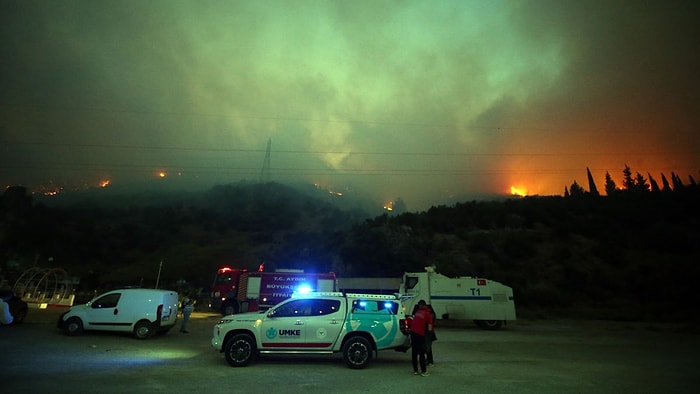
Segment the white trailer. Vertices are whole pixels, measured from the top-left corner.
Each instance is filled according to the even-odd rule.
[[[408,297],[404,303],[407,315],[412,313],[414,307],[420,300],[424,300],[434,308],[437,319],[473,320],[479,327],[492,330],[499,329],[506,321],[512,321],[516,319],[515,306],[512,288],[495,281],[483,278],[473,277],[455,277],[451,278],[435,272],[435,266],[425,267],[425,272],[404,273],[400,286],[399,293]]]

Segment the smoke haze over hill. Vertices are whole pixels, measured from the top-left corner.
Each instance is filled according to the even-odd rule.
[[[383,204],[401,197],[412,212],[481,195],[508,195],[512,187],[530,195],[561,195],[574,180],[583,183],[588,167],[600,184],[607,171],[618,179],[625,164],[657,178],[674,171],[686,179],[700,170],[698,94],[700,90],[697,9],[693,1],[452,1],[354,2],[284,1],[246,2],[152,1],[8,1],[0,3],[0,185],[27,185],[31,190],[76,189],[104,184],[138,186],[162,182],[202,191],[218,184],[260,179],[268,139],[272,140],[270,176],[276,182],[314,184],[334,192],[367,194]]]

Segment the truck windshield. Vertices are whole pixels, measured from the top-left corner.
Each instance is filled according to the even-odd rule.
[[[405,288],[406,290],[413,289],[418,283],[418,277],[412,276],[406,276],[405,279]]]
[[[215,280],[215,284],[227,284],[231,282],[232,280],[232,275],[228,273],[224,274],[220,274],[216,276]]]

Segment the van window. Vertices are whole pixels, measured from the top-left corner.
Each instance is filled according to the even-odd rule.
[[[218,285],[224,284],[228,284],[233,281],[232,280],[232,276],[229,272],[225,274],[220,274],[216,276],[215,280],[215,284]]]
[[[117,305],[121,295],[120,293],[113,293],[100,297],[93,301],[91,307],[95,309],[110,308],[115,308]]]

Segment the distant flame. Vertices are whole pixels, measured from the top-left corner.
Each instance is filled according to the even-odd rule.
[[[528,193],[527,189],[521,186],[520,187],[512,186],[511,185],[510,190],[511,194],[519,196],[524,197],[528,195]]]
[[[165,176],[167,175],[166,172],[162,171],[163,172],[159,172],[158,176],[161,178],[167,177]]]
[[[104,188],[108,186],[108,185],[112,182],[108,179],[104,180],[99,182],[99,187]]]

